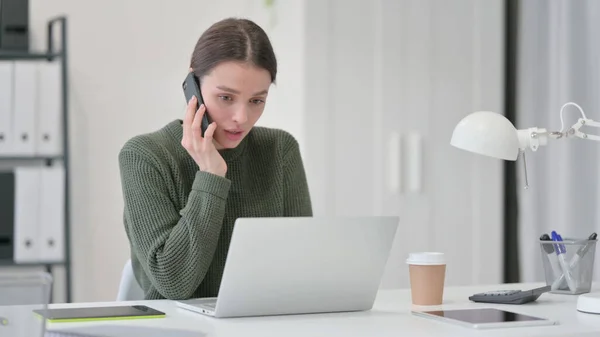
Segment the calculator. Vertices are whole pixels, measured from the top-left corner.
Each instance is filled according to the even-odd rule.
[[[469,297],[469,301],[487,303],[506,304],[523,304],[535,301],[544,293],[550,291],[551,287],[550,285],[529,290],[499,290],[480,293],[475,294]]]

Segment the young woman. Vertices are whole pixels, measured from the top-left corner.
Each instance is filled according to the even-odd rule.
[[[134,137],[127,142],[119,153],[119,161],[124,199],[124,225],[130,244],[134,273],[147,299],[181,299],[217,296],[234,223],[238,217],[277,217],[312,216],[311,202],[303,165],[297,141],[286,131],[254,126],[264,109],[270,85],[275,82],[277,70],[276,58],[266,33],[252,21],[241,19],[226,19],[211,26],[199,39],[192,54],[190,70],[200,82],[200,88],[205,105],[196,110],[197,99],[189,101],[183,120],[175,120],[156,131]],[[203,114],[208,114],[211,124],[202,136],[200,127]]]

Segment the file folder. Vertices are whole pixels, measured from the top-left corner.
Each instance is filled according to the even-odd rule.
[[[39,206],[39,189],[41,176],[39,167],[16,167],[14,170],[15,177],[14,220],[14,244],[13,249],[14,261],[18,263],[25,263],[38,262],[40,247],[38,240]]]
[[[40,201],[40,214],[39,218],[40,236],[40,262],[61,262],[64,258],[64,217],[65,187],[65,174],[64,167],[58,163],[53,166],[41,168]]]
[[[39,122],[39,126],[36,136],[36,146],[38,154],[44,156],[58,156],[62,155],[62,85],[62,78],[61,65],[59,60],[53,61],[44,61],[39,63],[38,74],[38,102],[37,115]]]
[[[4,260],[13,261],[13,248],[14,226],[14,207],[15,179],[14,174],[11,170],[6,172],[0,172],[0,260]]]
[[[11,132],[13,123],[12,120],[13,95],[14,69],[13,61],[0,61],[0,156],[5,156],[10,155],[11,151],[12,134]]]
[[[37,65],[40,61],[26,60],[14,62],[14,97],[13,108],[12,153],[16,156],[31,156],[35,154],[35,137],[36,115],[36,99]]]

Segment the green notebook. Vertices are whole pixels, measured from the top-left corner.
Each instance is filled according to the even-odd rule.
[[[73,322],[92,321],[113,320],[136,319],[161,318],[166,317],[165,313],[143,305],[133,305],[129,306],[92,307],[72,308],[56,308],[44,310],[34,310],[35,313],[42,317],[44,317],[50,322]]]

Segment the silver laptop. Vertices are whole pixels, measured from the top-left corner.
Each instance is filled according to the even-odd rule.
[[[373,305],[398,226],[399,218],[394,216],[384,217],[310,217],[288,218],[239,218],[235,224],[218,298],[206,298],[177,301],[178,307],[215,317],[234,317],[360,311],[370,310]]]

